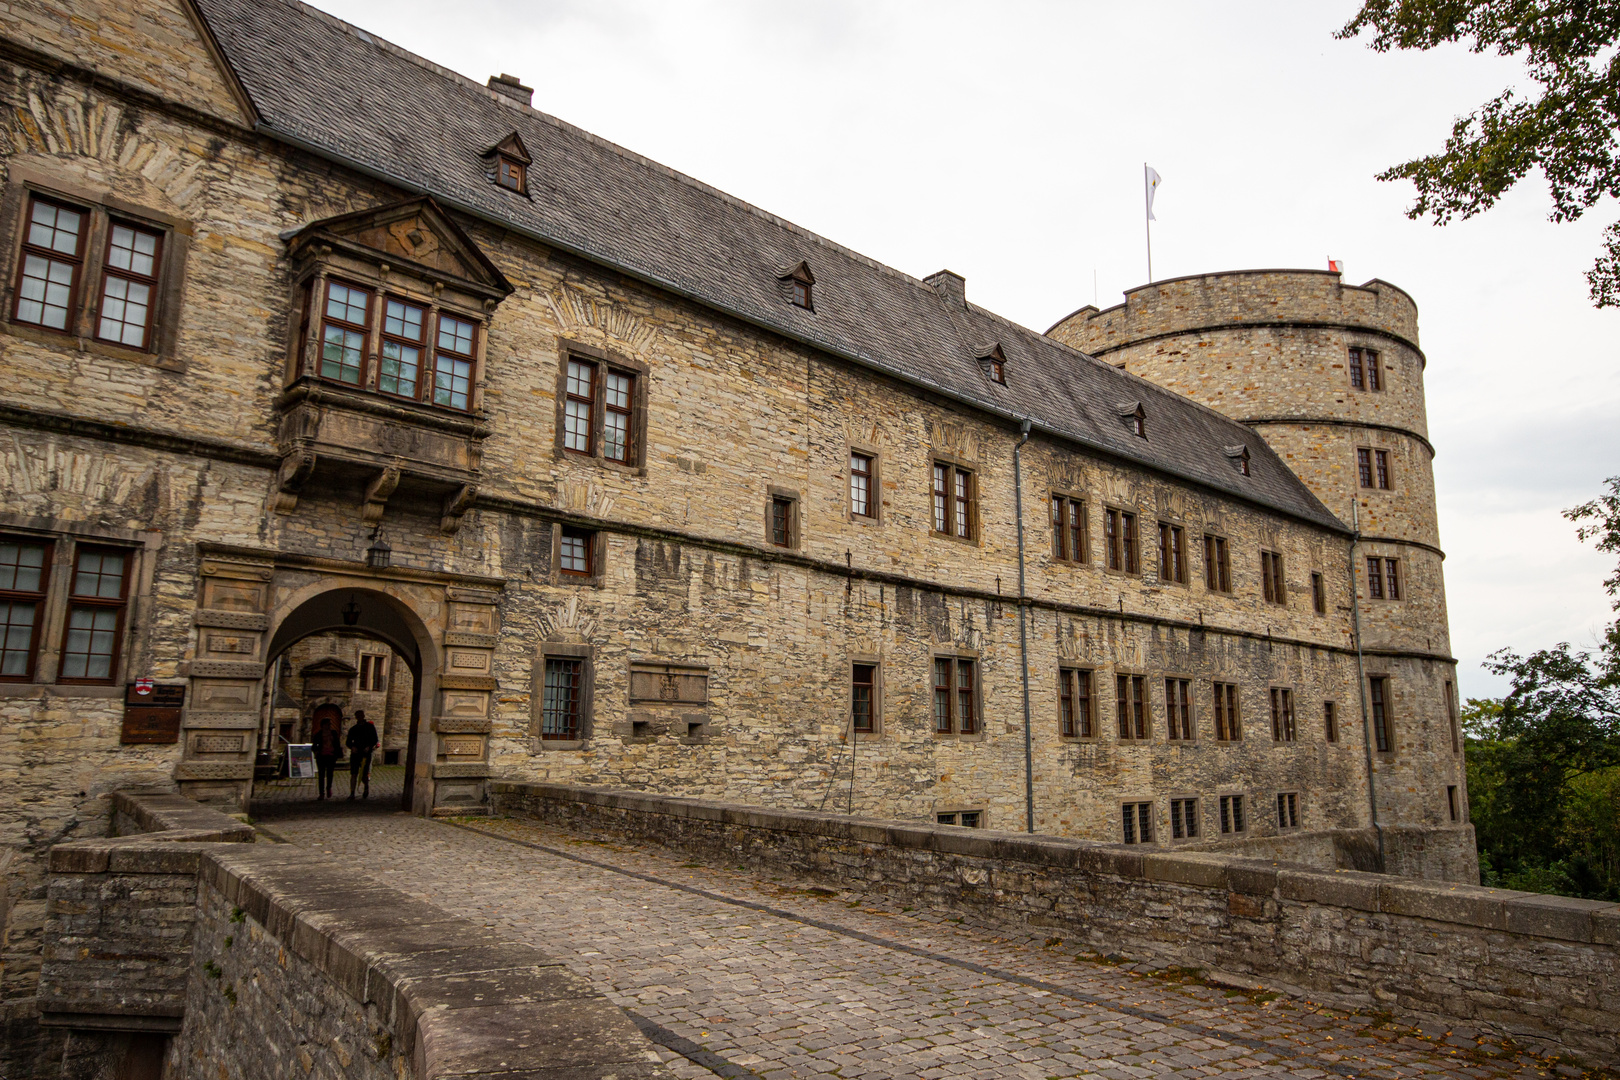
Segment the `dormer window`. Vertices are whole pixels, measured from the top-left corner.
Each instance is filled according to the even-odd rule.
[[[1126,423],[1132,434],[1138,437],[1146,438],[1145,421],[1145,411],[1139,401],[1121,403],[1117,406],[1120,416]]]
[[[1226,446],[1225,452],[1233,465],[1242,476],[1250,476],[1250,455],[1247,446]]]
[[[1002,385],[1006,385],[1006,358],[999,344],[994,344],[979,354],[978,358],[986,376],[993,382]]]
[[[482,155],[490,165],[486,175],[489,180],[499,186],[522,195],[527,195],[527,170],[533,161],[516,131],[485,151]]]
[[[777,276],[782,285],[787,299],[794,305],[813,312],[813,289],[815,279],[806,262],[801,261],[792,267],[784,270]]]

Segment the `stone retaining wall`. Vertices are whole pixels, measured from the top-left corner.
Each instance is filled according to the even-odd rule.
[[[370,1080],[529,1075],[628,1080],[668,1080],[650,1044],[622,1012],[556,961],[528,946],[505,942],[473,923],[372,881],[347,864],[288,845],[226,842],[253,838],[251,828],[177,796],[120,796],[115,819],[121,825],[161,831],[59,845],[50,854],[49,917],[39,993],[47,1023],[74,1029],[78,1060],[109,1070],[131,1067],[130,1053],[153,1053],[151,1038],[131,1048],[128,1032],[169,1033],[165,1077],[246,1080],[312,1075]]]
[[[1491,1029],[1540,1049],[1571,1053],[1609,1065],[1620,1064],[1620,905],[1243,858],[1227,854],[1133,847],[1042,836],[906,824],[543,783],[496,782],[492,786],[493,809],[568,829],[663,845],[689,855],[894,896],[920,907],[950,908],[993,923],[1051,927],[1104,953],[1246,975],[1277,988],[1343,1006],[1389,1010],[1415,1021]]]

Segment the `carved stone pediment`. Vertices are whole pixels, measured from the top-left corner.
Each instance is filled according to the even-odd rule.
[[[418,276],[445,287],[458,286],[481,298],[498,302],[513,291],[509,282],[469,236],[429,196],[315,221],[288,236],[288,248],[296,259],[335,254],[387,267],[386,274],[401,273]]]

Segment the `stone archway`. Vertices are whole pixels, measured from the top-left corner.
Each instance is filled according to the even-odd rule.
[[[183,794],[243,810],[249,797],[268,664],[298,640],[329,630],[357,629],[388,644],[409,666],[415,681],[407,762],[408,805],[415,813],[460,812],[484,802],[493,691],[493,654],[498,632],[501,580],[396,567],[375,568],[323,558],[216,545],[201,545],[196,650],[185,671],[191,678],[183,721],[185,748],[174,774]]]

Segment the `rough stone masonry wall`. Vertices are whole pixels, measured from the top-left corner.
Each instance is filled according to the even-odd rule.
[[[218,842],[252,830],[177,796],[119,796],[120,820],[137,827],[213,818],[216,828],[172,828],[136,836],[59,845],[51,853],[51,918],[40,994],[49,1023],[75,1031],[74,1076],[117,1067],[128,1040],[99,1032],[177,1031],[168,1049],[166,1076],[180,1080],[275,1080],[306,1075],[372,1080],[531,1074],[626,1080],[666,1080],[649,1044],[624,1014],[553,960],[528,946],[506,943],[474,924],[356,874],[351,866],[291,846]],[[25,1075],[66,1080],[67,1073],[40,1061]]]
[[[1075,840],[789,812],[556,785],[496,783],[496,809],[594,835],[649,841],[695,856],[897,897],[919,907],[959,910],[992,923],[1052,927],[1102,952],[1241,973],[1336,1004],[1392,1010],[1415,1020],[1480,1025],[1541,1048],[1571,1051],[1606,1065],[1620,1064],[1620,905],[1343,871],[1327,872],[1285,863],[1210,854],[1151,851]]]

